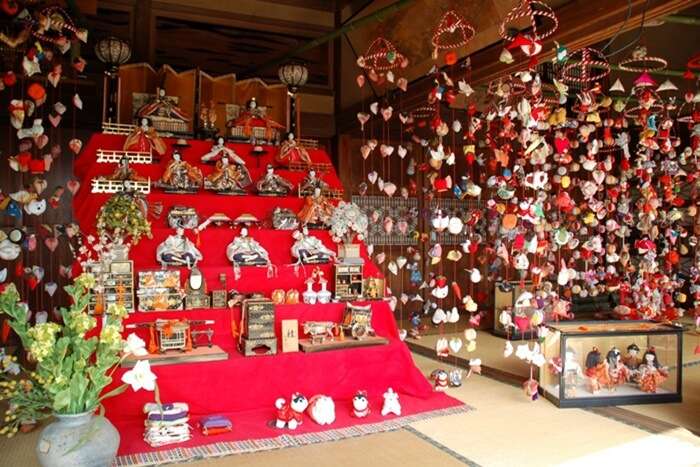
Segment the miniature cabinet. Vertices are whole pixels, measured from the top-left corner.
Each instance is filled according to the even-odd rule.
[[[355,300],[361,298],[363,293],[363,263],[356,261],[351,262],[345,261],[346,262],[336,263],[335,268],[335,295],[337,300]]]
[[[140,311],[157,311],[182,310],[183,306],[183,295],[180,283],[180,270],[147,270],[138,272],[139,282],[139,288],[137,294],[139,298],[139,307]]]
[[[239,345],[239,349],[245,356],[268,355],[273,355],[277,353],[277,340],[275,332],[275,306],[272,301],[265,299],[248,299],[243,301],[242,309],[241,328],[241,336]]]
[[[542,349],[547,363],[540,369],[540,386],[546,398],[560,407],[580,407],[671,402],[680,402],[682,398],[682,326],[642,321],[606,321],[584,322],[579,321],[548,325],[549,332],[544,341]]]
[[[129,313],[135,312],[134,293],[134,284],[133,261],[126,261],[113,261],[109,263],[95,262],[87,264],[86,270],[96,278],[96,287],[100,287],[101,291],[95,290],[91,296],[88,306],[88,313],[97,315],[105,313],[111,304],[116,304],[123,305]]]

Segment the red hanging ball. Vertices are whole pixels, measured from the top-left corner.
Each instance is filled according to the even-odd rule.
[[[447,66],[448,65],[453,65],[457,62],[458,58],[457,53],[453,51],[448,51],[450,52],[445,53],[444,60]]]

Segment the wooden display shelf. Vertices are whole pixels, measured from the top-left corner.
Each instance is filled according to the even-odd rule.
[[[149,360],[151,366],[178,364],[195,363],[226,360],[230,357],[226,352],[217,345],[208,346],[204,345],[193,349],[188,352],[182,352],[178,350],[167,351],[166,353],[149,354],[142,357],[138,357],[131,355],[122,362],[121,366],[125,368],[131,368],[140,360]]]
[[[299,339],[299,345],[303,352],[308,353],[362,347],[381,345],[385,345],[389,343],[389,339],[377,336],[360,339],[355,339],[347,337],[343,340],[336,340],[328,341],[318,344],[312,344],[311,339]]]

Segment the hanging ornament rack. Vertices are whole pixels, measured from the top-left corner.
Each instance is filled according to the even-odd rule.
[[[609,75],[611,71],[609,63],[602,52],[592,48],[583,48],[571,54],[568,61],[561,69],[559,79],[566,84],[588,85],[601,80]]]
[[[661,71],[666,69],[668,62],[664,59],[660,57],[652,56],[647,55],[647,51],[646,47],[641,46],[634,49],[630,57],[620,62],[618,65],[621,70],[631,72],[638,72],[640,73]]]
[[[433,54],[433,58],[437,58],[438,53],[443,50],[448,50],[455,49],[466,46],[474,37],[476,32],[473,26],[461,16],[451,9],[444,14],[432,36],[431,42],[434,49]]]
[[[357,65],[369,72],[383,73],[401,68],[405,68],[409,65],[407,57],[397,50],[393,43],[382,37],[377,37],[370,45],[364,55],[357,58]]]
[[[552,35],[558,29],[558,19],[552,8],[542,2],[535,0],[523,0],[509,12],[501,23],[499,29],[500,36],[506,41],[511,42],[520,34],[519,29],[515,27],[515,23],[522,19],[527,18],[531,26],[531,30],[527,33],[531,39],[536,41],[540,41]]]

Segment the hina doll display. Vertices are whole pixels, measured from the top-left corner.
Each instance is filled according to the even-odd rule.
[[[182,160],[181,156],[178,152],[174,152],[172,159],[168,164],[160,180],[159,185],[167,191],[181,193],[190,193],[195,192],[202,187],[203,181],[203,176],[201,170]]]
[[[130,168],[129,161],[128,157],[124,156],[120,160],[114,172],[110,175],[104,178],[108,180],[121,181],[147,181],[147,178],[140,176],[135,170]]]
[[[244,194],[246,187],[250,185],[251,181],[250,175],[245,164],[231,161],[227,156],[217,161],[214,171],[206,178],[204,183],[205,189],[214,191],[220,194]]]
[[[194,267],[197,263],[203,259],[203,255],[195,246],[184,234],[184,229],[178,227],[174,234],[169,236],[157,247],[156,254],[157,261],[164,267],[169,266],[185,266],[189,268]]]
[[[257,266],[270,264],[269,253],[255,240],[248,236],[248,228],[242,228],[239,235],[227,246],[226,253],[227,258],[235,265],[244,266]]]
[[[281,145],[278,153],[275,159],[281,165],[288,167],[293,164],[303,163],[310,166],[312,163],[309,153],[304,147],[295,140],[294,133],[290,132],[287,137],[287,138]]]
[[[135,127],[133,131],[128,135],[123,146],[123,150],[128,151],[149,152],[153,151],[162,156],[166,154],[167,150],[167,147],[165,143],[158,134],[155,128],[151,127],[147,118],[142,118],[140,125]]]
[[[656,393],[659,385],[663,383],[668,377],[668,371],[660,365],[654,348],[652,347],[646,351],[643,357],[643,363],[638,367],[639,379],[639,387],[643,392],[650,393]]]
[[[587,385],[589,392],[594,394],[600,391],[602,387],[605,387],[609,385],[609,378],[607,364],[597,347],[593,347],[591,351],[587,355],[585,365],[585,375],[587,379]]]
[[[321,192],[327,191],[329,189],[329,185],[318,177],[314,169],[308,171],[307,176],[302,180],[299,186],[299,196],[307,196],[313,194],[316,188],[321,189]]]
[[[630,374],[629,370],[622,361],[622,356],[620,350],[613,346],[606,355],[606,359],[609,381],[609,388],[613,390],[618,386],[624,384],[629,380]]]
[[[232,128],[241,128],[244,137],[250,139],[255,136],[260,136],[254,134],[254,129],[259,128],[263,129],[264,138],[268,141],[275,140],[277,131],[285,128],[284,126],[267,117],[264,110],[258,107],[255,96],[247,104],[246,109],[236,118],[227,122],[227,127]]]
[[[164,89],[158,88],[154,99],[140,108],[137,112],[137,117],[142,118],[157,117],[178,120],[183,122],[187,122],[190,120],[190,116],[176,105],[173,99],[167,97]]]
[[[320,239],[312,235],[310,235],[307,228],[304,228],[300,231],[296,231],[292,234],[295,241],[291,249],[293,257],[298,259],[302,264],[315,264],[326,263],[336,257],[336,253],[330,249],[326,247]]]
[[[329,225],[331,217],[335,209],[333,205],[321,192],[321,188],[316,188],[311,195],[306,197],[304,205],[297,215],[301,224],[308,227],[315,228],[325,228]]]
[[[274,173],[274,167],[269,163],[266,168],[266,173],[256,183],[256,188],[259,195],[266,196],[286,196],[293,188],[293,183]]]
[[[214,145],[213,144],[209,152],[208,152],[201,157],[201,161],[205,163],[213,163],[217,162],[223,158],[229,158],[230,160],[240,164],[246,164],[243,160],[233,149],[226,147],[224,139],[225,138],[219,137]]]

